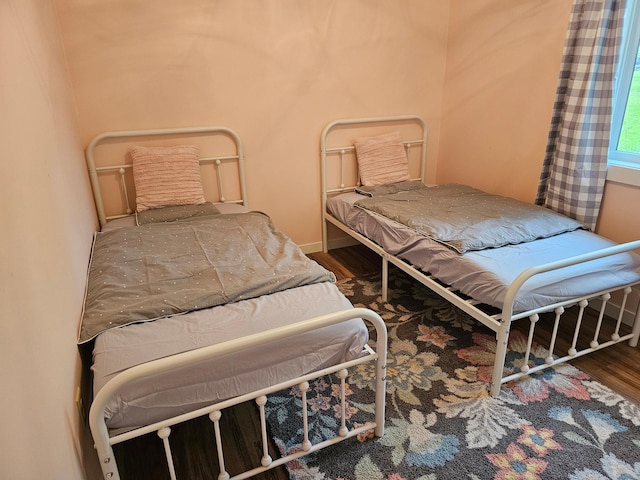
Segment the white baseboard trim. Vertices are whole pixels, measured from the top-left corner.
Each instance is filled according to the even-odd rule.
[[[314,253],[321,251],[322,251],[322,242],[317,242],[313,243],[300,245],[299,246],[303,252],[303,253],[307,254]]]

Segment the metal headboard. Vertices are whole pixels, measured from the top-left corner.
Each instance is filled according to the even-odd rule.
[[[391,130],[404,125],[418,125],[418,131],[408,138],[403,138],[403,142],[409,158],[409,151],[414,147],[420,147],[419,166],[420,176],[412,179],[425,181],[426,167],[427,132],[426,123],[422,117],[415,115],[403,115],[397,116],[358,118],[336,120],[326,125],[322,131],[320,144],[321,160],[322,214],[323,220],[326,213],[326,204],[328,195],[351,191],[360,185],[360,179],[356,173],[354,182],[346,182],[350,178],[345,174],[350,164],[357,172],[357,160],[355,156],[354,137],[342,142],[342,145],[329,146],[328,138],[330,134],[340,129],[346,130],[373,127],[387,127]],[[339,178],[338,186],[329,186],[327,178],[328,174],[327,167],[328,158],[337,155],[339,163]],[[327,226],[324,219],[322,223],[323,245],[325,249],[327,244]]]
[[[234,131],[225,127],[205,126],[197,127],[144,130],[119,131],[105,132],[94,137],[86,148],[85,152],[95,204],[101,227],[105,225],[108,220],[133,214],[134,209],[131,201],[136,198],[134,188],[126,179],[132,170],[132,164],[127,161],[128,155],[122,155],[122,163],[114,165],[102,166],[96,166],[96,151],[98,147],[107,143],[120,142],[126,143],[128,139],[137,138],[147,140],[152,137],[159,137],[176,138],[192,136],[208,137],[223,136],[228,138],[233,144],[235,151],[230,154],[218,155],[203,154],[199,159],[201,165],[212,164],[218,193],[213,198],[211,192],[205,191],[205,198],[214,203],[232,203],[241,204],[248,207],[245,178],[244,154],[242,141]],[[111,215],[106,215],[100,180],[101,174],[115,174],[119,175],[121,199],[125,211]],[[229,163],[237,163],[237,178],[233,179],[223,178],[222,166]],[[225,185],[230,186],[233,180],[237,181],[239,192],[239,198],[230,199],[225,197]],[[182,144],[185,140],[176,140]]]

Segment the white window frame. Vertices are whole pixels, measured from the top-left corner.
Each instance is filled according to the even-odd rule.
[[[632,80],[638,47],[640,43],[640,1],[627,1],[627,7],[625,13],[623,42],[621,46],[619,64],[616,75],[614,89],[614,97],[611,126],[610,146],[608,156],[609,169],[606,179],[640,186],[640,154],[618,151],[617,148]]]

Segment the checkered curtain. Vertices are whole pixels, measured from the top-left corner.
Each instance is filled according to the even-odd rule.
[[[587,227],[595,229],[606,176],[607,153],[609,142],[614,73],[617,60],[617,53],[622,35],[624,0],[574,0],[565,45],[545,158],[541,174],[536,204],[542,205],[580,221]]]

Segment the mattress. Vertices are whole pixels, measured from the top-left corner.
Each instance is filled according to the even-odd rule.
[[[327,210],[338,220],[382,247],[387,252],[407,262],[457,290],[487,305],[502,308],[507,288],[520,273],[527,268],[612,246],[613,242],[587,230],[577,230],[530,242],[461,254],[427,237],[408,227],[367,210],[354,206],[355,202],[365,197],[352,191],[334,196],[327,200]],[[516,297],[513,312],[523,312],[617,286],[640,282],[640,256],[633,253],[624,253],[555,271],[537,275],[526,282]]]
[[[106,423],[109,428],[127,428],[150,423],[240,395],[345,361],[356,358],[361,355],[368,338],[368,332],[362,319],[356,319],[249,350],[220,357],[215,360],[157,375],[131,384],[106,406]],[[127,368],[155,359],[256,333],[353,307],[332,282],[325,282],[292,289],[248,300],[145,323],[108,330],[96,337],[93,354],[94,395],[110,379]]]

